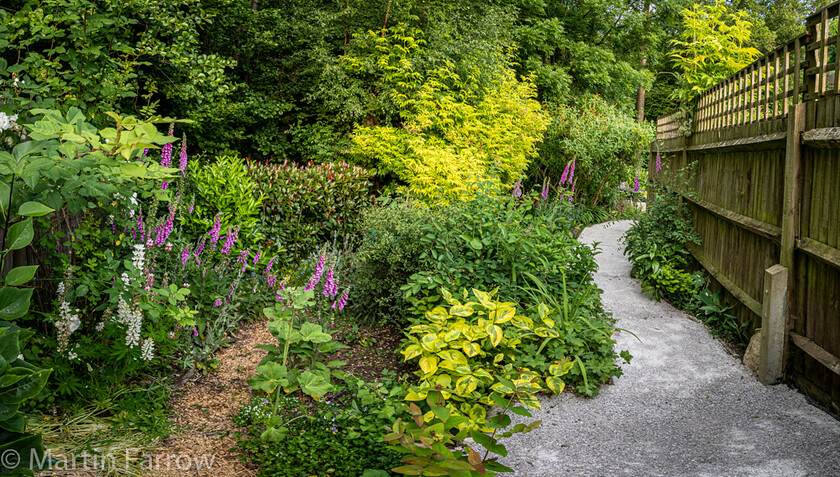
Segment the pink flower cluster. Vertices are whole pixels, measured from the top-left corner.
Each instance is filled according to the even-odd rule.
[[[221,252],[227,256],[232,250],[238,238],[238,230],[234,228],[227,233],[225,242],[222,247]]]
[[[326,260],[326,254],[324,251],[321,255],[315,271],[307,284],[304,288],[304,290],[313,290],[320,281],[325,266]]]
[[[334,267],[331,267],[328,272],[324,290],[323,291],[323,295],[326,297],[333,297],[337,295],[338,291],[338,286],[334,274]]]

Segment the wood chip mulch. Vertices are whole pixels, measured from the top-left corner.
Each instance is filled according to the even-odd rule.
[[[160,449],[149,458],[154,471],[149,476],[177,476],[188,475],[202,477],[228,476],[233,477],[248,477],[256,475],[257,469],[241,461],[235,452],[236,442],[234,432],[245,432],[233,422],[232,416],[238,413],[242,405],[249,400],[250,390],[247,380],[255,374],[255,369],[266,353],[254,346],[276,342],[268,330],[264,319],[243,326],[236,334],[236,341],[218,352],[219,366],[214,372],[204,375],[186,374],[184,384],[178,391],[172,403],[172,421],[177,431],[163,441]],[[200,465],[203,457],[204,463],[213,465]]]

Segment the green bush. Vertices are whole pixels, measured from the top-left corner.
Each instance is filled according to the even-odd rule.
[[[640,123],[632,116],[598,96],[584,96],[573,105],[562,104],[546,106],[552,118],[545,137],[539,148],[539,156],[532,164],[531,175],[550,178],[552,182],[561,181],[561,186],[575,190],[575,198],[591,205],[603,205],[613,208],[621,197],[618,188],[621,182],[631,183],[641,167],[642,160],[654,136],[652,128],[644,123]]]
[[[654,198],[649,204],[647,212],[641,215],[622,239],[626,246],[624,252],[632,263],[631,276],[641,279],[643,291],[650,291],[652,298],[658,300],[665,298],[679,306],[687,305],[693,293],[702,286],[702,280],[684,271],[691,262],[692,258],[685,245],[689,243],[700,243],[700,238],[694,230],[690,211],[679,196],[661,187],[656,187]]]
[[[286,395],[280,399],[279,415],[289,421],[289,434],[274,443],[259,438],[266,428],[266,417],[273,413],[275,404],[270,395],[256,393],[250,402],[244,406],[233,421],[249,430],[247,436],[240,435],[238,445],[247,459],[260,467],[259,476],[279,476],[298,477],[304,475],[320,475],[358,477],[367,469],[390,469],[398,465],[400,456],[388,449],[382,439],[386,432],[385,427],[405,413],[406,407],[401,400],[405,392],[402,384],[392,376],[385,376],[377,382],[368,382],[349,376],[343,382],[339,382],[340,390],[325,396],[322,401],[303,400],[297,395]]]
[[[440,287],[456,290],[474,288],[489,290],[499,287],[499,297],[529,306],[531,297],[520,288],[529,283],[524,278],[525,273],[532,274],[549,287],[549,294],[558,295],[562,292],[562,277],[565,276],[572,289],[592,284],[592,274],[597,268],[594,249],[575,240],[573,226],[568,214],[568,203],[563,200],[542,200],[536,193],[520,197],[499,194],[494,188],[481,187],[473,200],[453,205],[450,213],[431,216],[424,222],[416,239],[424,249],[421,258],[424,268],[411,275],[408,283],[402,287],[416,315],[421,315],[441,301]]]
[[[388,321],[402,325],[406,323],[409,315],[405,294],[400,288],[408,282],[411,275],[425,268],[427,259],[420,259],[426,247],[418,240],[424,233],[425,224],[434,216],[442,216],[449,212],[447,208],[431,209],[413,206],[401,201],[389,201],[364,210],[359,230],[362,235],[361,243],[350,264],[350,277],[354,298],[348,303],[348,307],[361,325],[371,325]]]
[[[325,242],[337,242],[345,245],[355,235],[363,207],[370,202],[372,172],[339,161],[338,163],[300,165],[292,164],[254,164],[251,168],[251,176],[256,183],[256,188],[264,197],[260,219],[260,226],[268,241],[282,246],[287,251],[289,260],[302,260]]]
[[[214,162],[209,164],[199,161],[192,161],[188,168],[188,176],[194,199],[194,211],[181,217],[181,222],[191,236],[196,237],[200,236],[212,228],[218,216],[221,226],[220,233],[226,234],[237,229],[244,244],[250,245],[261,244],[262,234],[259,226],[260,212],[264,196],[260,193],[255,180],[249,175],[245,160],[236,155],[218,156]]]

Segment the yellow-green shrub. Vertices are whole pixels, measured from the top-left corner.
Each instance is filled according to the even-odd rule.
[[[504,54],[500,53],[499,63],[503,65],[492,79],[479,81],[480,74],[477,65],[472,73],[457,73],[457,66],[448,61],[429,71],[421,71],[415,65],[416,56],[422,51],[423,42],[415,38],[421,33],[394,26],[387,35],[376,38],[379,55],[375,65],[385,82],[393,87],[391,95],[398,107],[402,121],[400,125],[357,126],[352,136],[352,152],[369,167],[377,167],[380,173],[392,173],[407,184],[406,191],[431,203],[446,202],[472,196],[473,184],[486,181],[512,186],[526,169],[530,157],[536,155],[536,143],[541,140],[549,120],[536,98],[536,89],[529,78],[518,79]],[[365,68],[361,60],[348,58],[343,61],[349,70]]]
[[[486,406],[495,404],[499,397],[507,399],[513,396],[524,405],[536,409],[541,407],[535,393],[546,390],[559,394],[564,390],[565,384],[561,378],[573,366],[570,360],[558,360],[549,366],[548,373],[544,375],[519,365],[518,357],[521,352],[517,347],[525,341],[559,336],[549,315],[550,309],[544,305],[539,306],[540,311],[538,321],[516,313],[516,303],[501,302],[493,298],[494,292],[489,293],[474,289],[471,296],[476,300],[462,303],[445,290],[441,290],[449,308],[438,306],[425,314],[427,322],[409,327],[408,341],[401,352],[406,361],[418,360],[419,369],[416,373],[420,379],[418,386],[412,387],[405,399],[420,402],[438,390],[448,402],[447,406],[454,415],[464,415],[470,419],[461,426],[486,431]],[[470,298],[465,289],[464,300]]]

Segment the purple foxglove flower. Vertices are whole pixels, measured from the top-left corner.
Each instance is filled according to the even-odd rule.
[[[217,299],[214,303],[214,307],[218,307],[222,305],[223,301],[221,299]]]
[[[318,263],[315,271],[307,284],[304,289],[305,291],[309,290],[313,290],[320,280],[325,266],[326,258],[326,253],[322,253]]]
[[[543,200],[547,200],[548,196],[549,189],[548,188],[548,184],[544,185],[542,189],[541,196]]]
[[[216,245],[219,239],[220,229],[220,219],[221,219],[220,215],[217,215],[213,226],[211,230],[208,234],[210,237],[210,243],[214,251],[216,249]]]
[[[573,160],[571,166],[569,175],[568,179],[568,183],[571,184],[573,183],[574,174],[575,170],[576,160]]]
[[[341,297],[339,301],[337,306],[338,310],[342,310],[345,306],[347,301],[348,296],[348,292],[346,290],[343,295]]]
[[[271,271],[276,258],[276,256],[274,257],[272,257],[268,263],[266,269],[266,274],[270,274]]]
[[[189,245],[186,245],[181,255],[182,265],[185,265],[190,256]]]
[[[256,265],[258,262],[260,258],[261,254],[261,250],[258,250],[252,263],[254,265]]]
[[[566,166],[560,180],[559,184],[561,185],[565,183],[568,178],[569,170],[572,162],[568,162]]]
[[[334,272],[334,267],[331,267],[328,272],[326,281],[323,293],[325,297],[333,297],[338,293],[337,286],[335,281]]]
[[[634,179],[634,185],[633,192],[639,192],[640,190],[640,186],[638,174]]]
[[[232,250],[237,240],[238,230],[234,229],[230,230],[226,236],[226,240],[221,250],[222,254],[228,255]]]
[[[659,152],[657,150],[656,159],[656,172],[660,172],[661,170],[661,161]]]
[[[199,333],[197,329],[198,328],[194,328],[193,330],[193,334],[191,334],[195,337],[199,335]]]
[[[183,135],[180,151],[179,162],[179,167],[182,172],[182,175],[185,175],[185,171],[187,166],[188,157],[187,156],[187,142],[186,135]]]

